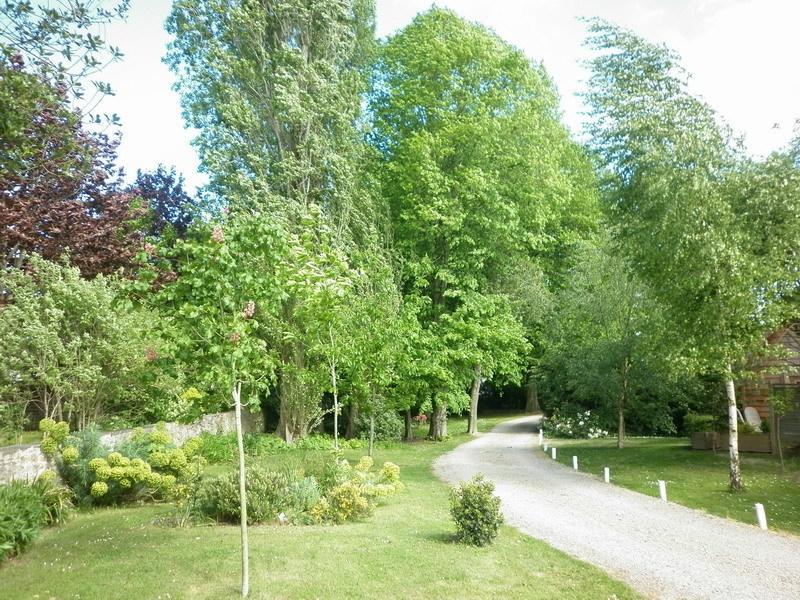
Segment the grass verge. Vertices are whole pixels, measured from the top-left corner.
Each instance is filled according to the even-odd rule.
[[[649,495],[659,496],[657,480],[666,480],[669,500],[680,504],[751,524],[757,524],[754,506],[756,502],[764,504],[770,528],[800,534],[800,460],[796,458],[786,461],[786,470],[782,472],[777,458],[766,454],[740,453],[746,490],[737,494],[728,491],[728,455],[726,451],[707,451],[691,450],[688,440],[680,438],[628,438],[622,450],[616,448],[616,439],[590,440],[556,439],[547,441],[557,448],[558,461],[572,467],[572,455],[578,456],[580,470],[602,477],[603,467],[610,467],[612,483]]]
[[[464,421],[454,418],[449,425],[454,437],[443,443],[420,441],[375,451],[376,464],[389,460],[400,464],[406,489],[390,499],[370,520],[337,526],[261,526],[251,528],[251,598],[545,598],[574,599],[638,598],[634,592],[602,571],[572,558],[544,544],[504,526],[495,544],[484,549],[456,545],[448,512],[448,488],[431,474],[431,460],[467,440]],[[0,567],[0,589],[4,599],[52,598],[115,599],[237,598],[240,562],[238,528],[228,526],[169,528],[153,525],[155,519],[171,512],[168,506],[107,509],[80,514],[64,527],[47,530],[25,555]],[[480,419],[480,428],[484,432],[503,418]],[[352,459],[364,454],[360,450],[345,453]]]

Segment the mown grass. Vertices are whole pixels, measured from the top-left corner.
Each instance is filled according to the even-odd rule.
[[[639,597],[632,591],[600,570],[571,558],[541,542],[504,527],[495,545],[480,549],[455,544],[448,512],[448,488],[433,476],[430,466],[434,458],[467,440],[463,421],[454,419],[450,426],[453,437],[443,444],[424,441],[376,450],[376,463],[389,460],[400,464],[406,489],[388,500],[369,520],[333,527],[258,526],[250,529],[252,598],[550,598],[571,599]],[[0,567],[0,596],[5,599],[54,598],[111,599],[113,598],[237,598],[240,562],[238,528],[227,526],[172,528],[155,525],[156,518],[170,514],[170,507],[164,505],[102,510],[80,514],[65,526],[47,530],[25,555]],[[497,416],[479,421],[484,431],[503,419]],[[352,459],[364,453],[354,449],[345,453]]]
[[[757,502],[764,504],[770,528],[800,534],[800,459],[794,458],[786,461],[786,470],[782,472],[778,458],[765,454],[741,453],[742,471],[746,488],[744,492],[733,493],[728,490],[729,466],[727,451],[708,451],[692,450],[686,438],[631,438],[625,441],[625,449],[616,449],[616,439],[592,440],[548,440],[549,445],[557,447],[557,461],[572,467],[572,455],[578,456],[580,470],[601,477],[604,466],[610,468],[612,483],[649,495],[659,496],[657,480],[666,480],[668,500],[714,514],[752,524],[757,524],[754,506]]]

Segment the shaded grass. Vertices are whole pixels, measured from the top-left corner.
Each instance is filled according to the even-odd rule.
[[[448,488],[431,474],[431,460],[466,440],[464,421],[455,419],[449,425],[454,438],[442,443],[421,441],[375,451],[376,465],[388,460],[399,463],[406,489],[388,500],[369,520],[337,526],[262,526],[250,528],[252,598],[563,598],[638,598],[634,592],[598,569],[571,558],[545,544],[504,526],[496,543],[488,548],[472,548],[453,543],[454,529],[448,515]],[[236,598],[239,584],[239,529],[231,526],[165,528],[152,524],[157,517],[170,514],[170,506],[148,506],[136,508],[107,509],[81,514],[65,526],[46,531],[28,553],[0,568],[0,596],[8,599],[40,597],[45,598]],[[481,418],[480,427],[485,431],[503,417]],[[287,454],[263,459],[285,467]],[[355,449],[344,454],[354,460],[364,453]]]
[[[38,431],[22,431],[17,434],[11,435],[0,433],[0,447],[4,446],[33,444],[41,442],[42,436],[42,432]]]
[[[558,461],[572,467],[572,455],[578,456],[580,470],[602,477],[603,467],[610,467],[612,483],[652,496],[659,496],[657,480],[666,480],[668,500],[717,515],[753,524],[757,523],[754,507],[756,501],[765,505],[770,528],[800,534],[800,461],[796,458],[786,461],[786,470],[782,473],[778,458],[765,454],[741,453],[742,471],[746,488],[744,492],[733,493],[728,490],[729,466],[727,451],[708,451],[692,450],[687,439],[679,438],[628,438],[622,450],[616,448],[616,439],[592,440],[572,440],[562,439],[548,440],[549,444],[557,448]]]

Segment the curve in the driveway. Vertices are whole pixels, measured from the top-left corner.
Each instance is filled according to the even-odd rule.
[[[756,600],[800,599],[800,538],[760,530],[756,527],[720,518],[611,485],[584,474],[574,472],[534,451],[538,417],[525,417],[510,421],[440,457],[433,466],[437,475],[449,483],[457,483],[481,472],[494,482],[507,522],[524,533],[543,540],[573,556],[599,566],[649,597],[669,599],[707,598],[717,600],[752,599]]]

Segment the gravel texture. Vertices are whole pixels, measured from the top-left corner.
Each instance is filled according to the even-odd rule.
[[[752,526],[724,519],[615,486],[557,463],[536,448],[538,417],[526,417],[509,421],[440,457],[434,464],[436,474],[449,483],[456,483],[481,473],[493,481],[507,522],[524,533],[545,541],[568,554],[598,566],[631,586],[646,597],[666,599],[712,598],[716,600],[751,599],[800,599],[800,537],[764,531]]]

